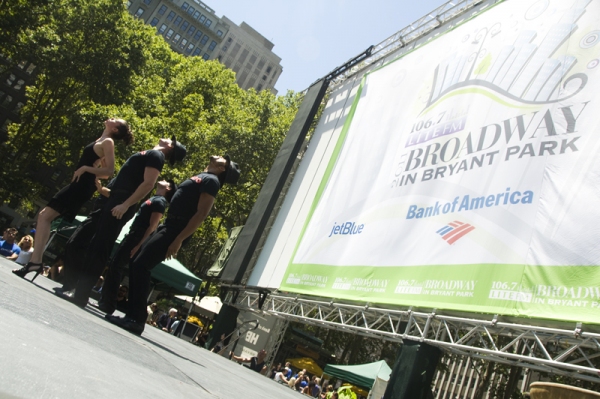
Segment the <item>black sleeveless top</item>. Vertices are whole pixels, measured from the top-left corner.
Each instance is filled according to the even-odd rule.
[[[100,158],[94,150],[94,146],[96,142],[92,142],[85,147],[82,152],[80,159],[76,168],[76,170],[83,166],[93,166],[96,161]],[[80,176],[79,182],[83,179],[87,181],[91,179],[92,183],[95,181],[95,175],[87,172]]]
[[[72,182],[59,191],[49,202],[47,206],[55,210],[67,221],[72,221],[75,217],[81,208],[93,195],[96,191],[95,182],[95,175],[91,173],[87,172],[80,176],[79,180]],[[92,167],[96,161],[100,158],[93,149],[95,142],[92,142],[83,149],[81,157],[77,165],[77,169],[83,166],[88,166]]]

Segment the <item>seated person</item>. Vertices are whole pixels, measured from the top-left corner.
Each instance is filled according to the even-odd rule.
[[[26,235],[19,241],[18,245],[21,250],[17,257],[16,256],[15,262],[21,265],[26,265],[29,261],[34,250],[33,245],[33,237],[30,235]]]
[[[173,325],[173,324],[176,320],[177,313],[177,309],[173,308],[171,308],[168,314],[166,313],[159,317],[157,324],[158,327],[167,332],[171,332]]]
[[[18,256],[20,254],[21,250],[17,244],[15,243],[17,234],[17,230],[14,228],[7,228],[4,232],[3,237],[3,241],[0,241],[0,255],[12,260],[15,260]]]

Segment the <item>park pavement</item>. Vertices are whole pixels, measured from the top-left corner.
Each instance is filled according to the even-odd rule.
[[[236,363],[148,325],[141,338],[105,321],[102,312],[90,305],[82,309],[55,296],[52,289],[57,283],[41,275],[32,283],[28,281],[34,274],[27,275],[27,281],[10,273],[16,264],[1,257],[0,269],[0,398],[105,398],[113,396],[121,398],[259,398],[298,399],[300,394]]]

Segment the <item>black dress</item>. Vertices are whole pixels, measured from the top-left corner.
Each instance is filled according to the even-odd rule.
[[[74,181],[60,190],[49,202],[47,206],[53,209],[59,213],[63,219],[70,222],[73,221],[79,210],[93,195],[96,190],[95,181],[96,175],[86,172],[80,176],[79,181]],[[92,166],[100,158],[93,149],[95,142],[92,142],[84,148],[78,164],[77,169],[83,166]]]

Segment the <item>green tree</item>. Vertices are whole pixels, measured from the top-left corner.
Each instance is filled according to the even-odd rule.
[[[134,88],[134,76],[143,69],[150,54],[149,43],[156,45],[154,30],[131,17],[125,10],[120,0],[77,0],[68,2],[57,1],[40,8],[45,12],[44,17],[30,29],[17,34],[21,46],[11,50],[11,57],[16,60],[26,59],[36,65],[39,72],[33,85],[29,86],[27,92],[28,100],[21,112],[21,123],[11,127],[7,144],[1,153],[21,167],[0,170],[3,186],[0,192],[0,200],[5,200],[11,196],[36,196],[40,188],[28,177],[28,173],[38,169],[41,164],[54,165],[60,162],[70,163],[78,158],[80,149],[102,129],[100,122],[107,115],[98,116],[99,106],[122,105]]]

